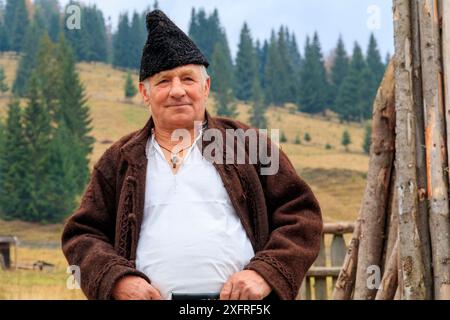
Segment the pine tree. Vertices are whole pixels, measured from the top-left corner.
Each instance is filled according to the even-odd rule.
[[[8,40],[6,32],[5,27],[1,21],[0,22],[0,52],[3,52],[8,50]]]
[[[90,54],[83,60],[90,61],[99,61],[104,62],[108,61],[107,46],[106,32],[105,23],[102,11],[95,6],[86,8],[86,14],[88,11],[90,19],[89,18],[87,25],[87,30],[89,30],[91,38],[89,43],[90,47]]]
[[[370,121],[367,121],[365,127],[365,131],[363,145],[363,151],[367,154],[371,153],[370,152],[371,141],[372,129]]]
[[[145,24],[143,24],[140,15],[136,12],[134,12],[133,15],[130,30],[130,38],[128,39],[129,43],[129,52],[128,54],[130,62],[130,67],[135,69],[139,69],[140,65],[142,50],[146,39]]]
[[[129,58],[128,53],[129,48],[127,44],[131,35],[129,34],[131,33],[129,23],[128,14],[124,14],[119,16],[119,20],[118,29],[116,33],[113,37],[113,66],[117,67],[126,68],[131,68],[131,62]]]
[[[72,153],[75,163],[77,174],[74,179],[76,187],[76,191],[79,193],[83,191],[89,178],[89,161],[88,157],[91,153],[93,149],[94,139],[91,135],[92,128],[89,108],[86,103],[85,91],[75,67],[75,60],[72,51],[65,41],[63,36],[61,37],[57,48],[58,52],[57,54],[59,62],[58,68],[60,72],[59,88],[58,92],[59,108],[56,114],[56,121],[61,124],[63,121],[71,136],[72,141],[68,144],[72,146]]]
[[[264,98],[262,90],[258,79],[254,77],[252,88],[252,97],[253,105],[251,109],[250,122],[253,127],[260,128],[267,128],[267,121],[265,115],[266,109],[264,103]]]
[[[68,141],[73,141],[73,137],[66,125],[64,121],[60,121],[50,145],[49,160],[51,166],[48,172],[48,178],[51,182],[47,187],[45,215],[43,218],[44,221],[53,222],[60,222],[76,208],[76,195],[79,194],[79,187],[77,184],[78,169],[76,165],[77,161],[76,157],[80,157],[80,153],[75,153]]]
[[[191,19],[189,25],[189,36],[196,44],[205,56],[207,60],[211,62],[215,46],[219,42],[221,43],[226,61],[227,65],[232,68],[233,66],[232,60],[227,38],[224,30],[221,25],[217,8],[208,17],[203,9],[201,9],[197,12],[192,8],[191,15]],[[212,90],[215,91],[217,90],[215,81],[212,81]]]
[[[374,75],[371,71],[367,65],[366,65],[361,74],[361,77],[363,80],[360,87],[360,92],[359,101],[357,105],[357,109],[359,110],[359,121],[363,121],[366,119],[370,119],[372,115],[373,108],[373,104],[378,87],[378,85],[374,86]]]
[[[16,73],[16,76],[13,84],[12,91],[15,94],[23,98],[27,90],[27,82],[31,75],[32,70],[37,66],[37,54],[39,47],[40,41],[44,33],[42,29],[38,26],[38,21],[33,21],[29,26],[26,35],[25,40],[25,44],[23,50]]]
[[[373,75],[373,88],[378,89],[379,84],[384,74],[385,67],[382,60],[378,47],[377,42],[375,38],[373,33],[371,33],[368,47],[366,57],[367,66]]]
[[[213,51],[215,43],[218,39],[212,39],[213,37],[212,33],[215,31],[206,29],[205,28],[209,27],[208,24],[209,20],[204,9],[202,8],[197,11],[193,8],[192,8],[188,34],[189,36],[196,44],[205,56],[208,61],[211,61]],[[210,42],[214,41],[214,43]]]
[[[351,61],[348,73],[338,93],[335,104],[335,108],[339,113],[341,120],[362,120],[364,112],[362,108],[367,100],[367,96],[364,96],[365,89],[364,87],[368,85],[364,78],[365,69],[367,68],[360,46],[356,43],[355,43]]]
[[[5,76],[3,67],[0,64],[0,96],[4,93],[8,91],[9,89],[9,88],[5,82]]]
[[[264,76],[265,92],[266,104],[274,103],[279,105],[278,97],[279,97],[278,93],[279,83],[281,82],[280,75],[280,66],[282,63],[278,48],[278,40],[275,34],[274,30],[272,30],[270,40],[268,46],[267,56],[267,60],[265,65]]]
[[[42,94],[43,102],[49,110],[47,111],[53,115],[57,112],[60,86],[60,80],[59,73],[60,75],[59,63],[61,62],[57,56],[57,47],[51,40],[47,34],[44,34],[39,45],[37,56],[37,62],[35,70],[39,79],[39,89]]]
[[[366,93],[366,104],[362,108],[364,111],[364,118],[370,118],[371,114],[371,107],[376,95],[379,86],[385,71],[385,66],[382,60],[378,47],[377,42],[375,38],[373,33],[371,33],[368,47],[366,57],[366,61],[368,70],[365,71],[364,78],[368,85],[365,86]]]
[[[100,61],[104,62],[108,61],[108,54],[105,22],[103,16],[103,14],[95,5],[91,6],[86,6],[78,4],[81,8],[81,28],[70,30],[64,25],[64,34],[67,41],[73,49],[77,61]],[[72,1],[68,4],[77,4],[77,2]]]
[[[301,66],[302,58],[298,48],[297,41],[295,35],[296,34],[292,34],[290,38],[288,38],[289,53],[291,61],[296,68],[300,68]]]
[[[60,221],[73,210],[76,196],[84,190],[89,177],[88,156],[91,152],[94,139],[90,136],[91,122],[84,92],[75,68],[75,58],[62,35],[58,45],[54,45],[48,36],[44,36],[38,50],[38,64],[32,71],[27,87],[28,104],[22,122],[19,107],[11,108],[8,127],[4,136],[5,142],[2,147],[5,154],[1,160],[1,186],[5,192],[0,195],[0,202],[2,211],[6,217],[31,221],[52,222]],[[2,201],[7,193],[13,200],[11,205]],[[12,147],[10,136],[15,137],[14,152],[9,151]],[[21,157],[9,159],[9,153],[15,155],[20,151]],[[20,166],[11,166],[12,161],[17,162]],[[13,124],[21,130],[11,130]]]
[[[310,142],[312,140],[311,136],[307,131],[304,135],[304,139],[306,142]]]
[[[260,82],[263,90],[265,91],[266,87],[265,80],[265,70],[267,62],[267,59],[269,47],[267,40],[264,40],[263,46],[262,47],[258,52],[259,78]]]
[[[349,133],[347,129],[345,129],[342,136],[341,143],[344,146],[346,151],[348,152],[348,147],[352,142],[351,143],[351,138]]]
[[[267,59],[265,65],[263,81],[267,104],[273,103],[280,106],[287,102],[295,102],[299,83],[299,68],[294,64],[299,62],[300,56],[298,52],[295,52],[296,48],[296,44],[291,43],[291,37],[286,27],[280,27],[277,36],[272,29],[269,45],[268,43]]]
[[[29,22],[29,14],[25,4],[25,0],[7,0],[5,11],[4,25],[6,29],[6,33],[8,37],[8,43],[7,50],[11,50],[13,51],[20,52],[24,43],[24,39]]]
[[[341,36],[340,35],[335,51],[335,55],[333,63],[331,70],[331,90],[332,108],[334,112],[339,112],[335,103],[335,101],[341,86],[348,72],[349,62],[348,56]]]
[[[302,57],[298,49],[297,41],[295,35],[296,34],[292,34],[288,43],[290,59],[292,67],[292,74],[291,78],[293,82],[292,83],[292,92],[293,96],[291,98],[292,103],[298,102],[298,98],[299,94],[301,77]]]
[[[0,23],[3,23],[5,14],[5,9],[4,0],[0,0]]]
[[[189,37],[200,47],[199,39],[200,35],[199,30],[199,26],[198,15],[194,7],[192,7],[191,11],[191,15],[189,23],[188,32]]]
[[[233,100],[232,85],[231,81],[232,77],[232,70],[230,70],[224,49],[222,44],[218,42],[215,47],[213,56],[211,64],[211,77],[216,83],[217,115],[221,116],[232,117],[237,117],[236,107]]]
[[[0,210],[3,219],[14,219],[21,218],[23,212],[25,211],[26,205],[29,201],[30,195],[27,191],[29,184],[27,168],[29,159],[26,152],[26,145],[23,128],[21,111],[18,100],[13,100],[8,106],[6,125],[3,138],[2,151],[0,154],[2,167],[0,167]]]
[[[30,196],[22,213],[21,219],[29,221],[41,221],[45,220],[45,212],[49,204],[46,198],[48,186],[53,182],[48,179],[48,171],[52,164],[49,161],[49,149],[52,131],[50,115],[39,87],[37,71],[34,71],[31,76],[27,92],[28,104],[24,112],[23,124],[24,126],[24,135],[26,143],[26,157],[29,162],[27,166],[27,181],[29,182],[27,192]]]
[[[0,0],[0,52],[7,51],[9,45],[8,41],[8,37],[5,25],[5,9],[4,5],[3,0]]]
[[[234,99],[233,85],[234,71],[228,44],[225,34],[221,34],[218,39],[215,43],[214,50],[216,50],[217,44],[220,49],[220,57],[214,57],[214,53],[211,60],[210,70],[210,74],[212,79],[211,84],[211,90],[215,92],[221,91],[223,93],[224,88],[229,88],[229,93],[226,95],[230,95],[230,99]],[[218,59],[219,63],[214,63],[214,59]]]
[[[277,46],[279,53],[281,61],[280,65],[278,66],[279,74],[279,78],[278,85],[277,89],[275,93],[275,102],[280,105],[286,102],[295,102],[296,90],[298,86],[297,81],[297,76],[294,69],[293,60],[293,54],[291,46],[289,42],[290,36],[287,28],[281,26],[278,32],[278,44]]]
[[[248,101],[252,95],[252,87],[258,75],[258,69],[257,71],[258,63],[257,58],[250,32],[246,23],[245,22],[241,30],[240,39],[236,59],[235,78],[240,80],[233,83],[235,84],[234,90],[237,98],[241,100]]]
[[[85,56],[89,46],[90,36],[85,34],[86,30],[85,29],[85,19],[84,15],[85,11],[84,7],[79,2],[75,1],[70,0],[70,1],[64,9],[65,15],[63,20],[66,21],[70,17],[67,14],[67,7],[71,5],[76,5],[80,7],[80,12],[81,16],[80,19],[80,29],[74,28],[76,29],[69,29],[67,25],[64,22],[64,35],[71,47],[73,48],[77,61],[82,61]]]
[[[218,74],[220,72],[225,72],[226,76],[229,80],[231,90],[230,91],[231,99],[234,99],[233,82],[234,84],[234,68],[230,50],[229,45],[225,31],[221,26],[217,9],[215,9],[212,14],[209,18],[208,24],[212,30],[216,31],[212,34],[213,36],[210,42],[213,43],[213,48],[215,49],[216,44],[220,43],[222,50],[223,57],[224,61],[223,65],[224,69],[218,69],[214,70],[214,74]],[[217,90],[218,80],[212,82],[211,89],[213,90]],[[214,65],[213,67],[210,69],[214,69]]]
[[[40,20],[39,24],[46,31],[53,42],[56,42],[61,31],[60,10],[58,0],[35,0],[35,7],[34,20]]]
[[[307,36],[305,47],[304,59],[302,63],[300,95],[299,98],[300,110],[309,113],[316,113],[323,112],[326,107],[326,103],[329,99],[329,91],[321,48],[317,33],[315,32],[312,43]]]
[[[128,72],[127,75],[124,90],[125,88],[125,97],[128,98],[132,98],[137,94],[137,90],[133,82],[132,77],[130,72]]]

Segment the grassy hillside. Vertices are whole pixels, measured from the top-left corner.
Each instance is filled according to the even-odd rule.
[[[362,151],[364,128],[359,124],[344,124],[299,113],[292,113],[286,108],[270,107],[267,113],[270,128],[278,128],[285,133],[289,142],[281,144],[281,148],[288,156],[299,173],[311,186],[321,205],[325,221],[350,221],[356,218],[364,190],[368,162],[368,158]],[[44,260],[57,264],[54,272],[46,274],[35,271],[23,270],[15,272],[0,272],[0,299],[40,298],[45,299],[67,299],[84,298],[79,290],[69,290],[65,288],[67,266],[60,250],[45,246],[51,244],[58,247],[63,224],[45,225],[27,223],[14,221],[10,222],[0,220],[0,235],[10,234],[17,235],[22,242],[18,250],[18,262],[23,263]],[[131,101],[125,101],[123,94],[126,73],[104,64],[79,63],[78,68],[81,79],[84,84],[93,121],[93,135],[96,140],[90,162],[92,166],[112,143],[122,136],[143,126],[150,115],[148,109],[143,105],[138,95]],[[18,62],[17,58],[11,55],[2,55],[0,59],[0,65],[4,67],[8,85],[12,86]],[[345,129],[349,130],[352,142],[347,153],[340,144],[342,135]],[[238,104],[239,120],[247,122],[250,105]],[[4,118],[9,97],[0,95],[0,118]],[[214,101],[212,96],[207,107],[214,115]],[[301,137],[302,144],[296,145],[294,141],[297,134]],[[313,139],[309,142],[303,141],[305,132]],[[328,144],[332,146],[328,151],[324,146]],[[134,77],[137,84],[137,73]]]

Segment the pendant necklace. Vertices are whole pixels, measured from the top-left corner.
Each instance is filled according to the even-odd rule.
[[[178,156],[177,155],[181,152],[191,147],[192,146],[189,146],[175,153],[171,150],[165,147],[160,144],[159,144],[162,148],[170,152],[171,154],[171,160],[170,160],[174,169],[176,168],[177,164],[179,161],[180,160]]]
[[[159,146],[164,149],[170,152],[171,156],[171,158],[170,162],[172,163],[172,167],[175,169],[180,161],[179,157],[177,155],[181,152],[191,147],[193,144],[175,153],[171,150],[165,147],[158,143]],[[203,132],[207,125],[207,121],[202,122],[202,126],[200,132]]]

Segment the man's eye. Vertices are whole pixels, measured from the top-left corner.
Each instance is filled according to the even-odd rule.
[[[192,78],[188,77],[184,78],[185,81],[194,81]]]
[[[163,80],[161,80],[157,83],[159,84],[157,85],[166,83],[169,81],[165,79]]]

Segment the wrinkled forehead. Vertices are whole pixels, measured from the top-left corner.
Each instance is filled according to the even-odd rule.
[[[150,77],[151,80],[155,79],[159,79],[163,77],[171,77],[188,75],[195,76],[200,76],[201,74],[201,67],[200,65],[192,64],[188,64],[190,65],[185,65],[181,66],[171,69],[162,71]]]

